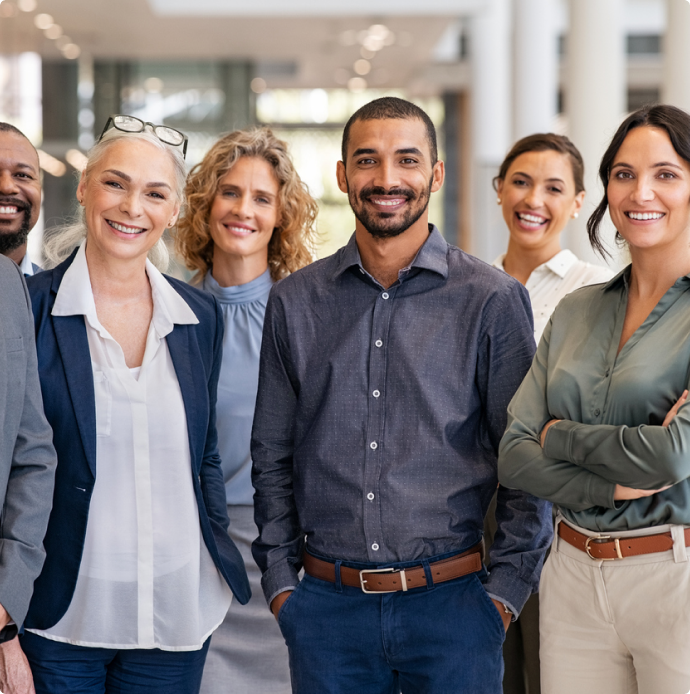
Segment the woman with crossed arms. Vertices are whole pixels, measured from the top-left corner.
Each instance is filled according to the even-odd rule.
[[[554,502],[560,511],[552,550],[541,577],[540,614],[542,690],[547,694],[686,694],[690,688],[690,564],[686,547],[690,542],[690,408],[685,403],[690,372],[690,116],[676,107],[660,105],[642,108],[623,121],[603,157],[599,172],[605,195],[587,224],[593,248],[603,251],[598,231],[606,210],[630,252],[631,264],[606,284],[582,288],[566,297],[558,306],[544,332],[533,365],[509,407],[508,428],[499,448],[499,479],[506,487],[523,489]]]

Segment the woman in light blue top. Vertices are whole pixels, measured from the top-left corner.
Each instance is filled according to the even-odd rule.
[[[217,425],[230,523],[229,533],[243,554],[254,596],[247,607],[232,605],[222,626],[214,633],[200,691],[206,694],[257,692],[290,693],[290,685],[287,648],[276,624],[261,595],[259,570],[251,555],[251,544],[258,534],[253,518],[253,488],[251,482],[250,436],[258,384],[259,356],[266,300],[274,282],[309,263],[317,208],[304,183],[300,180],[285,146],[267,127],[230,133],[219,140],[189,175],[186,191],[188,208],[177,229],[177,248],[189,269],[196,270],[200,287],[215,296],[221,305],[225,321],[222,366],[218,388]]]

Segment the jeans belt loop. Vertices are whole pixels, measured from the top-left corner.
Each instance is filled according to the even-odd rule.
[[[685,527],[680,525],[671,525],[671,534],[673,541],[673,546],[674,562],[677,563],[687,562],[688,560],[685,541]]]
[[[334,567],[335,575],[335,588],[337,593],[343,593],[343,588],[341,574],[340,568],[341,569],[342,560],[336,560]]]
[[[421,561],[423,567],[427,584],[427,589],[430,590],[434,588],[433,578],[429,562],[426,558]]]

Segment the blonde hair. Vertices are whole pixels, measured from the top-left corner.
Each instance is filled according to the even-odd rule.
[[[105,133],[102,139],[92,147],[88,154],[88,159],[83,175],[87,178],[112,144],[126,138],[143,140],[166,152],[170,156],[175,175],[175,184],[174,193],[182,205],[184,198],[184,190],[186,175],[186,169],[181,148],[167,145],[151,132],[147,130],[137,133],[127,133],[113,128]],[[55,227],[46,233],[44,245],[45,268],[50,269],[65,260],[87,235],[88,231],[83,208],[79,205],[72,222]],[[161,272],[167,270],[169,263],[169,252],[162,236],[149,251],[148,258]]]
[[[217,141],[199,164],[192,168],[186,186],[187,207],[176,228],[176,251],[183,258],[188,269],[198,271],[198,281],[205,276],[212,266],[214,246],[208,222],[211,208],[221,180],[241,157],[253,157],[265,160],[271,167],[279,183],[278,202],[278,224],[268,244],[268,264],[272,278],[276,281],[312,262],[311,246],[315,236],[315,224],[318,208],[307,187],[300,178],[288,153],[286,143],[278,139],[268,127],[257,127],[228,133]]]

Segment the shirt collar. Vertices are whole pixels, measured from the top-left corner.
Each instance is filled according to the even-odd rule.
[[[627,286],[630,280],[631,263],[622,270],[606,283],[603,285],[602,290],[607,291],[617,288],[622,285]],[[679,282],[690,283],[690,273],[678,278],[674,284],[678,284]]]
[[[19,266],[22,273],[26,276],[34,276],[34,269],[27,249],[27,251]]]
[[[542,266],[545,267],[562,279],[566,276],[570,269],[576,264],[578,260],[574,253],[567,249],[563,249]]]
[[[59,288],[51,314],[57,316],[83,315],[92,327],[103,334],[104,330],[98,319],[90,280],[90,276],[85,254],[86,243],[82,243],[71,265],[66,270]],[[194,313],[184,300],[173,288],[151,262],[146,259],[146,270],[152,290],[153,308],[152,322],[157,333],[162,338],[171,332],[175,324],[197,324],[199,321]]]
[[[429,224],[429,235],[412,262],[405,270],[409,270],[413,268],[426,269],[441,275],[445,279],[448,275],[448,261],[447,256],[448,244],[435,225]],[[351,267],[358,267],[363,269],[354,233],[348,242],[339,252],[333,277],[335,279]]]

